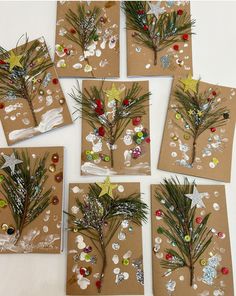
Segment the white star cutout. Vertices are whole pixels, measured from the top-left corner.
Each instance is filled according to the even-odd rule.
[[[14,174],[15,170],[15,166],[18,164],[23,162],[23,161],[16,159],[14,153],[12,153],[11,156],[5,155],[3,155],[3,157],[5,160],[5,162],[1,168],[2,169],[8,167],[11,169],[12,174]]]
[[[161,3],[161,1],[156,2],[158,3],[153,3],[149,2],[148,5],[149,3],[150,10],[146,13],[149,14],[154,14],[158,19],[159,15],[164,13],[165,12],[165,8],[164,7],[160,7]]]
[[[196,206],[198,206],[200,208],[205,208],[205,204],[203,203],[202,199],[205,197],[206,193],[199,193],[196,187],[197,186],[194,186],[193,193],[191,194],[185,194],[187,198],[191,199],[192,201],[191,205],[191,209]]]

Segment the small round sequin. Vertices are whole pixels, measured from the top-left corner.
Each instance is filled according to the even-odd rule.
[[[15,232],[15,228],[11,226],[9,226],[6,232],[7,232],[8,235],[13,235]]]
[[[113,268],[113,273],[117,275],[118,274],[120,273],[120,268],[115,268],[114,270]]]
[[[71,211],[73,214],[77,214],[79,211],[79,207],[75,206],[72,206]]]
[[[58,153],[54,153],[51,158],[51,161],[54,163],[58,163],[59,159],[59,157]]]
[[[123,185],[119,185],[118,188],[117,188],[119,192],[124,192],[124,186]]]
[[[59,183],[63,180],[63,173],[61,172],[56,175],[55,176],[55,181]]]
[[[181,118],[181,114],[177,113],[176,112],[175,118],[178,120],[182,119]]]
[[[171,155],[173,158],[177,157],[177,153],[176,152],[172,152]]]
[[[117,243],[113,243],[112,245],[112,249],[115,250],[119,250],[120,249],[120,245]]]
[[[215,211],[219,211],[220,209],[220,207],[218,203],[213,203],[213,208]]]
[[[112,260],[114,264],[118,264],[119,262],[119,256],[117,255],[113,255]]]
[[[129,221],[127,220],[123,220],[121,224],[122,227],[124,228],[128,228],[129,224]]]
[[[59,199],[58,196],[54,196],[52,199],[52,203],[53,205],[57,205],[59,203]]]
[[[64,98],[60,98],[62,99],[59,99],[59,104],[62,105],[65,103],[65,99]]]
[[[130,262],[130,260],[128,259],[123,259],[122,262],[123,265],[128,266]]]
[[[226,237],[225,233],[221,232],[218,232],[217,236],[222,239],[224,239]]]
[[[188,134],[184,134],[184,138],[185,140],[189,140],[190,139],[190,135]]]
[[[0,208],[5,208],[7,206],[7,202],[5,200],[1,199],[0,200]]]
[[[183,275],[179,277],[180,282],[181,281],[184,281],[184,276]]]
[[[1,228],[3,231],[7,231],[8,227],[9,226],[5,223],[4,222],[1,226]]]
[[[191,241],[191,237],[189,235],[185,235],[184,239],[186,242],[190,242]]]
[[[48,169],[50,172],[54,173],[56,171],[56,167],[55,164],[51,164]]]
[[[133,227],[131,225],[128,229],[129,232],[133,232]]]
[[[208,263],[207,262],[206,259],[201,259],[200,262],[201,265],[204,266]]]

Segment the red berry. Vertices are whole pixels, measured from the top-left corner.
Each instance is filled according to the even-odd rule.
[[[173,48],[175,51],[179,51],[179,46],[177,44],[173,46]]]
[[[57,78],[55,78],[52,80],[53,84],[58,84],[58,82],[59,82]]]
[[[56,175],[55,176],[55,181],[59,183],[63,180],[63,173],[61,172]]]
[[[178,9],[177,12],[178,15],[182,15],[183,14],[183,10],[182,9]]]
[[[187,34],[183,34],[182,36],[183,40],[187,41],[189,39],[189,35]]]
[[[102,126],[98,128],[98,132],[99,136],[103,137],[105,134],[105,130],[103,126]]]
[[[59,154],[58,153],[54,153],[51,158],[51,159],[53,163],[57,163],[59,160]]]
[[[151,141],[151,139],[149,137],[145,139],[146,143],[150,143]]]
[[[141,122],[141,117],[136,117],[132,119],[132,124],[135,126],[139,125]]]
[[[161,217],[163,214],[162,210],[158,210],[155,212],[156,216]]]
[[[203,217],[197,217],[195,221],[196,221],[197,224],[201,224],[203,219],[201,218]]]
[[[144,10],[139,10],[138,9],[137,14],[141,15],[144,14]]]
[[[123,105],[128,106],[129,104],[129,100],[128,99],[124,99],[123,101]]]
[[[215,132],[216,130],[215,126],[214,128],[213,126],[210,130],[212,131],[210,132]]]
[[[227,275],[229,273],[229,269],[227,267],[223,267],[221,268],[221,272],[223,275]]]
[[[95,100],[97,107],[102,108],[102,101],[99,99],[97,99]]]
[[[80,270],[79,270],[81,275],[84,276],[86,271],[84,267],[83,269],[81,266]]]
[[[68,49],[66,48],[64,48],[64,53],[67,53],[68,51]]]
[[[70,32],[71,34],[75,34],[76,32],[76,30],[72,28],[71,27]]]
[[[173,259],[173,256],[171,254],[167,253],[165,257],[166,257],[166,260],[170,260],[169,261]]]
[[[103,115],[104,113],[103,109],[98,107],[97,108],[96,106],[95,111],[98,115]]]
[[[148,30],[148,26],[146,25],[144,25],[143,28],[146,32]]]
[[[5,105],[3,104],[5,103],[0,103],[0,109],[3,109]]]
[[[212,91],[212,95],[215,96],[218,94],[214,91]]]
[[[98,289],[101,288],[101,281],[99,280],[97,280],[95,284],[96,284],[96,286]]]

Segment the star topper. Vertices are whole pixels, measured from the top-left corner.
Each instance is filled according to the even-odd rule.
[[[12,152],[11,156],[10,156],[3,154],[3,159],[4,157],[5,162],[1,168],[1,169],[9,167],[11,170],[12,174],[14,174],[15,170],[15,166],[18,164],[24,162],[21,160],[16,159],[14,152],[13,154]]]
[[[197,87],[198,81],[191,78],[193,77],[189,74],[187,78],[184,78],[180,79],[180,82],[182,82],[184,86],[184,92],[186,92],[190,90],[196,93],[197,91]]]
[[[201,208],[205,208],[205,204],[203,203],[202,199],[205,197],[206,193],[199,193],[199,192],[196,187],[197,186],[194,186],[193,191],[193,193],[191,194],[185,194],[186,197],[190,199],[191,199],[192,203],[191,204],[191,209],[195,207],[196,206],[200,207]]]
[[[105,181],[102,183],[97,183],[98,186],[102,189],[99,195],[99,197],[100,197],[107,194],[108,195],[112,198],[113,198],[113,190],[118,186],[117,184],[113,184],[110,182],[110,178],[108,177],[106,177]]]
[[[160,7],[161,3],[161,1],[159,1],[156,3],[149,2],[148,4],[150,8],[150,10],[146,13],[149,14],[154,14],[158,20],[159,15],[165,13],[165,9],[164,7]]]
[[[110,90],[106,90],[105,92],[108,98],[108,100],[109,102],[113,100],[121,101],[121,97],[120,96],[123,91],[116,88],[115,84],[113,82],[112,87]]]
[[[4,60],[4,62],[9,63],[9,69],[11,73],[13,69],[13,68],[17,66],[21,68],[23,68],[23,67],[20,61],[22,57],[22,55],[15,55],[15,54],[11,49],[10,54],[10,55],[8,59]]]

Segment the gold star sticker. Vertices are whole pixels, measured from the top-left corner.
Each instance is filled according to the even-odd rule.
[[[115,84],[113,82],[112,87],[110,90],[105,91],[106,94],[108,98],[108,101],[114,100],[114,99],[118,101],[121,101],[120,94],[124,91],[120,91],[120,90],[116,88]]]
[[[116,184],[111,184],[110,179],[109,177],[106,177],[105,181],[102,183],[97,183],[98,186],[102,189],[99,195],[99,197],[100,197],[107,194],[108,195],[112,198],[113,198],[113,193],[112,191],[116,188],[117,188],[118,185]]]
[[[180,80],[184,85],[184,92],[186,92],[190,90],[191,90],[196,93],[197,91],[197,87],[198,81],[193,79],[192,78],[190,74],[189,74],[187,78],[180,79]]]
[[[200,117],[203,115],[203,112],[199,110],[198,109],[197,115]]]
[[[10,51],[10,57],[8,59],[4,60],[4,62],[9,63],[10,68],[9,69],[11,72],[15,66],[17,66],[21,68],[23,68],[23,67],[20,61],[22,57],[22,55],[17,55],[19,56],[15,55],[16,54],[12,51]]]
[[[188,112],[189,115],[193,115],[194,114],[194,110],[190,109]]]

